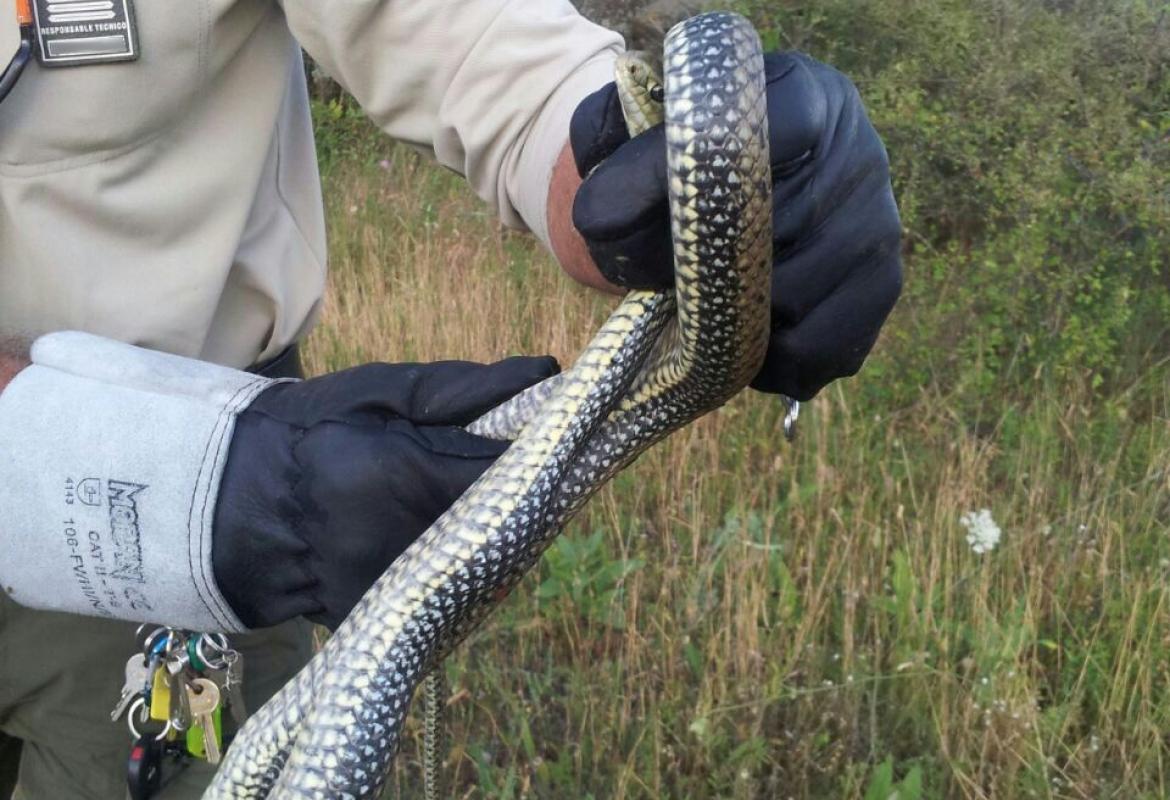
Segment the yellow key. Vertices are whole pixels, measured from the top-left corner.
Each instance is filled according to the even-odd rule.
[[[197,678],[185,687],[189,697],[189,703],[194,721],[194,727],[202,729],[204,756],[208,762],[214,765],[220,762],[222,752],[219,725],[216,715],[220,705],[220,692],[218,686],[211,680],[204,678]]]
[[[160,665],[154,672],[152,683],[150,710],[150,718],[157,721],[164,722],[168,721],[170,717],[171,691],[167,672],[164,666]]]

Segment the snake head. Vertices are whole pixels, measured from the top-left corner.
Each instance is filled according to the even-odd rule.
[[[631,136],[635,136],[663,121],[664,84],[662,74],[661,57],[644,51],[629,51],[619,56],[615,68],[618,93],[622,108]]]

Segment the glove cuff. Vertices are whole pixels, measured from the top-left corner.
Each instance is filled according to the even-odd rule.
[[[32,346],[31,363],[12,380],[0,398],[0,584],[14,601],[27,606],[111,618],[158,623],[195,630],[238,632],[246,629],[219,591],[211,565],[212,524],[221,479],[237,415],[275,381],[217,365],[148,350],[76,331],[44,335]]]

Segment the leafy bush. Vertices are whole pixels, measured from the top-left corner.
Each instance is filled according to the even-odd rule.
[[[886,355],[897,362],[895,390],[904,397],[932,380],[977,402],[994,389],[1022,388],[1044,373],[1114,389],[1119,378],[1166,355],[1170,314],[1170,21],[1165,3],[1126,0],[768,0],[748,6],[768,46],[802,48],[852,76],[889,151],[906,234],[906,294],[899,311],[906,324],[891,326]]]

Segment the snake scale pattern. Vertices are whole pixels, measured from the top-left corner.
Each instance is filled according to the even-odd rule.
[[[730,13],[710,13],[684,21],[668,32],[663,57],[668,180],[677,284],[672,292],[635,291],[628,294],[569,370],[480,419],[470,430],[516,440],[491,468],[383,574],[308,666],[250,719],[233,742],[205,798],[373,798],[379,795],[392,762],[415,687],[509,592],[591,494],[654,442],[725,402],[746,385],[762,364],[768,338],[771,249],[771,204],[763,68],[758,37],[746,19]],[[637,58],[619,59],[619,83],[654,81],[653,69]],[[634,122],[632,133],[655,120]]]

